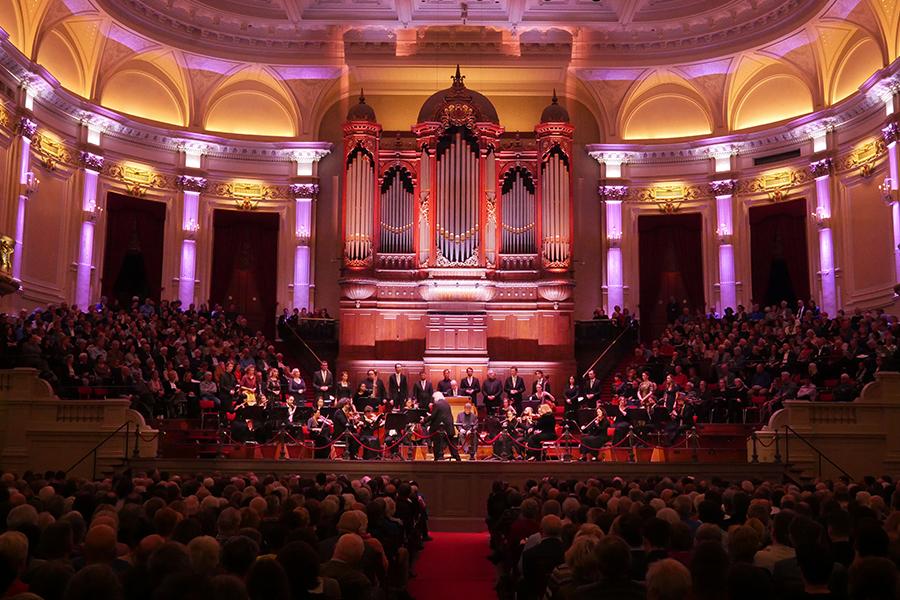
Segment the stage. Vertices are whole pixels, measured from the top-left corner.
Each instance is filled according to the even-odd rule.
[[[432,528],[441,531],[478,531],[484,528],[486,501],[492,482],[499,479],[522,486],[527,479],[549,476],[581,480],[593,477],[608,477],[639,478],[655,476],[710,478],[715,477],[736,481],[747,479],[781,480],[785,466],[771,463],[754,464],[740,461],[714,462],[700,454],[698,462],[642,463],[614,462],[569,462],[556,460],[537,462],[464,461],[460,462],[408,461],[363,461],[286,459],[282,460],[256,459],[141,459],[130,461],[129,466],[136,470],[158,469],[178,473],[192,472],[234,474],[253,472],[257,474],[297,475],[312,477],[321,472],[343,475],[353,479],[368,475],[383,475],[416,481],[428,505]]]

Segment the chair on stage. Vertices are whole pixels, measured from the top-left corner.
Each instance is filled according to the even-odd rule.
[[[198,403],[200,414],[201,421],[200,426],[201,430],[206,428],[206,422],[207,418],[212,418],[218,427],[219,412],[213,400],[205,399],[201,399]]]

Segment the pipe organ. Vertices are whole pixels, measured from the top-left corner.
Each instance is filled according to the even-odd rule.
[[[485,366],[503,361],[539,361],[552,371],[551,361],[573,361],[572,273],[572,158],[574,128],[555,95],[532,132],[505,132],[493,105],[485,96],[467,87],[458,68],[450,87],[434,94],[422,106],[417,121],[409,131],[384,132],[363,96],[350,110],[344,128],[344,171],[342,177],[343,253],[341,359],[422,360],[437,366],[441,361]]]

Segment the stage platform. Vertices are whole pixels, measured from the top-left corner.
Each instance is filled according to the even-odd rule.
[[[483,529],[487,498],[493,481],[502,480],[521,485],[528,479],[552,476],[561,478],[584,479],[591,477],[612,477],[637,478],[655,476],[710,478],[717,477],[733,481],[748,479],[782,480],[784,466],[770,463],[726,462],[711,462],[699,457],[697,462],[652,463],[553,461],[533,462],[467,461],[457,462],[409,461],[358,461],[291,459],[279,460],[257,459],[143,459],[131,461],[129,466],[136,470],[160,469],[176,473],[191,473],[196,472],[230,474],[246,473],[313,476],[321,472],[345,475],[351,479],[369,475],[385,475],[416,481],[427,502],[432,528],[437,531],[479,531]]]

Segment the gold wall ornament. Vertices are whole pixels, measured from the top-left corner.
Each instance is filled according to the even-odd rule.
[[[0,104],[0,126],[5,128],[10,129],[12,125],[12,120],[10,114],[4,105]]]
[[[49,170],[55,170],[57,166],[61,163],[65,164],[71,162],[71,154],[64,144],[60,141],[49,136],[42,132],[38,132],[32,139],[32,149],[38,156],[42,164]]]
[[[699,188],[678,183],[661,183],[640,191],[638,197],[640,202],[654,203],[660,211],[666,214],[671,214],[677,212],[685,201],[694,200],[700,196]]]
[[[106,171],[107,175],[124,183],[129,194],[138,197],[142,197],[151,188],[164,188],[168,187],[168,183],[165,177],[149,168],[126,163],[120,164],[111,164]]]
[[[792,188],[813,180],[809,169],[793,170],[787,169],[765,173],[751,180],[741,181],[738,186],[738,192],[745,194],[765,193],[771,202],[778,202],[784,200],[788,197]]]
[[[0,272],[11,276],[13,265],[13,259],[15,244],[14,239],[3,234],[0,238]]]
[[[865,178],[872,174],[876,162],[879,157],[886,153],[887,148],[883,137],[878,137],[856,147],[839,163],[839,170],[845,170],[858,169],[861,176]]]
[[[256,209],[261,201],[270,199],[275,195],[272,187],[263,184],[259,182],[244,182],[237,181],[220,184],[215,188],[215,194],[233,199],[237,208],[241,210],[252,210]]]

